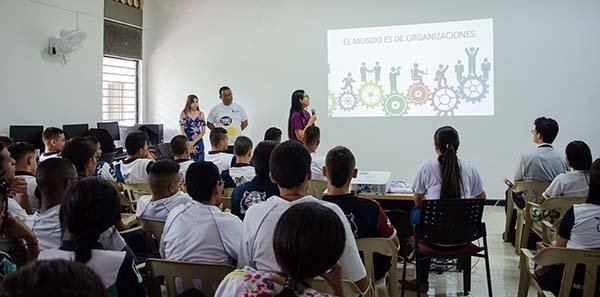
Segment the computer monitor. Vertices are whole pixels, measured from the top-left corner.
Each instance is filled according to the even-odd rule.
[[[103,129],[107,130],[114,140],[120,140],[120,131],[118,122],[101,122],[96,124],[98,129]]]
[[[11,138],[16,142],[20,142],[20,141],[29,143],[33,145],[40,150],[44,150],[44,144],[42,138],[43,131],[44,127],[40,126],[27,125],[21,126],[11,125],[9,129],[9,133]]]
[[[73,124],[69,125],[63,125],[63,130],[65,133],[65,137],[68,139],[73,137],[80,136],[84,137],[89,135],[89,125],[87,124]]]
[[[148,135],[149,139],[149,144],[152,145],[157,145],[163,142],[163,124],[136,124],[135,127],[138,130],[144,132]]]

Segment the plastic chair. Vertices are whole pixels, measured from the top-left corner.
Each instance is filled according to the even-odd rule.
[[[513,219],[515,209],[517,214],[517,224],[516,222],[517,229],[515,239],[515,246],[517,246],[517,240],[520,240],[519,226],[519,218],[520,210],[516,206],[513,201],[513,192],[524,192],[526,196],[526,202],[535,202],[538,196],[542,194],[549,185],[549,182],[527,181],[516,181],[514,187],[508,190],[507,205],[507,209],[504,236],[504,241],[507,242],[509,241],[508,235],[512,228],[511,224]],[[518,253],[518,249],[514,252]],[[521,219],[521,226],[522,224],[522,217]]]
[[[310,180],[308,186],[307,194],[317,198],[320,199],[323,197],[324,193],[327,188],[327,181],[314,180]]]
[[[442,200],[423,200],[419,225],[415,225],[415,234],[410,240],[414,246],[417,271],[417,291],[420,292],[420,282],[425,280],[419,279],[419,266],[422,255],[436,258],[459,259],[465,259],[463,270],[463,282],[465,295],[469,294],[471,287],[471,269],[470,260],[472,256],[484,258],[486,270],[488,290],[488,295],[492,297],[492,287],[485,224],[481,222],[485,199],[444,199]],[[407,257],[404,258],[403,284],[406,279],[406,273]],[[478,246],[472,243],[481,238],[484,246]],[[402,287],[402,296],[404,296],[405,287]]]
[[[140,197],[146,195],[151,195],[150,184],[122,184],[124,196],[129,200],[125,202],[130,205],[130,210],[135,213],[135,207]]]
[[[544,291],[537,282],[534,274],[530,272],[529,259],[538,265],[547,266],[557,264],[564,264],[564,270],[560,286],[559,297],[569,297],[573,283],[577,264],[585,265],[585,279],[583,296],[594,296],[594,292],[597,287],[596,283],[598,270],[600,266],[600,251],[596,250],[562,248],[553,247],[540,250],[535,256],[528,249],[521,249],[520,266],[520,275],[518,297],[526,297],[528,294],[529,286],[532,285],[537,291],[539,296],[555,296],[552,292]]]
[[[342,285],[344,293],[344,296],[349,297],[356,297],[364,295],[360,290],[353,282],[346,280],[342,280]],[[309,285],[314,289],[319,292],[333,294],[329,286],[324,279],[320,277],[317,277],[309,281]]]
[[[224,188],[223,193],[223,197],[229,197],[229,198],[231,197],[233,192],[236,189],[234,188]]]
[[[153,237],[160,244],[165,223],[165,221],[147,219],[139,218],[142,232],[143,230],[146,234],[146,237],[148,249],[153,252],[158,250],[156,244],[157,243],[153,241]]]
[[[175,281],[176,278],[180,279],[183,285],[182,290],[194,288],[193,280],[198,279],[201,283],[201,291],[206,297],[213,296],[219,284],[224,278],[228,274],[235,269],[233,266],[224,264],[200,263],[181,261],[175,261],[151,258],[146,260],[146,266],[149,271],[151,280],[162,276],[166,279],[167,295],[173,297],[177,296]]]
[[[397,259],[398,253],[396,245],[394,244],[392,240],[385,238],[362,238],[356,240],[358,248],[363,254],[365,267],[375,290],[375,297],[396,297],[398,294]],[[378,280],[375,279],[374,274],[374,267],[373,254],[375,253],[381,254],[385,256],[391,257],[390,261],[391,265],[385,276]]]
[[[232,207],[231,197],[222,197],[222,210],[229,209],[230,209],[231,211]]]

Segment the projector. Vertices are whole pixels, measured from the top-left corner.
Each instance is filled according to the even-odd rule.
[[[391,180],[391,172],[377,171],[362,171],[364,172],[359,172],[356,178],[352,179],[351,184],[351,190],[355,192],[371,193],[376,194],[384,194],[388,192]]]

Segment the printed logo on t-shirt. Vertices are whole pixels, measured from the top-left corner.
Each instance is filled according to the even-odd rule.
[[[240,202],[240,212],[241,214],[245,214],[249,207],[253,206],[252,205],[260,203],[266,201],[266,192],[252,191],[245,191]]]
[[[354,236],[356,239],[358,236],[358,229],[357,225],[355,221],[354,214],[352,213],[345,215],[349,223]]]
[[[598,224],[596,225],[597,231],[598,232],[600,232],[600,217],[594,217],[597,221],[598,219]]]
[[[231,117],[228,116],[224,116],[219,119],[220,124],[222,124],[224,126],[228,126],[232,124],[233,120]]]

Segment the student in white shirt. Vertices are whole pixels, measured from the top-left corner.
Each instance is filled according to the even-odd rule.
[[[338,262],[344,250],[346,240],[344,226],[338,215],[332,210],[318,203],[312,202],[295,204],[283,213],[275,228],[273,238],[273,249],[278,263],[283,273],[267,271],[258,271],[248,266],[230,273],[220,284],[215,294],[216,297],[235,296],[246,296],[249,292],[257,296],[331,296],[316,291],[306,284],[316,276],[323,276],[335,296],[344,296],[341,280],[340,266]]]
[[[311,160],[310,155],[302,143],[295,141],[286,141],[275,148],[271,155],[270,162],[270,177],[280,187],[280,196],[272,196],[264,202],[252,205],[246,213],[242,226],[242,240],[238,267],[243,267],[247,265],[255,269],[265,271],[281,271],[281,267],[277,263],[273,249],[273,233],[278,220],[287,209],[296,204],[307,202],[317,202],[333,210],[343,223],[346,236],[344,251],[340,260],[342,278],[355,282],[362,291],[367,291],[370,282],[360,258],[352,230],[343,212],[337,205],[317,199],[311,196],[305,196],[311,175],[310,166]]]
[[[72,162],[76,169],[78,177],[86,177],[90,176],[95,172],[97,157],[97,145],[91,138],[87,137],[76,136],[71,138],[66,142],[62,152],[62,157]]]
[[[118,163],[115,167],[115,172],[117,181],[129,184],[142,183],[148,183],[148,177],[150,169],[154,162],[150,157],[149,153],[148,136],[142,132],[133,132],[128,134],[125,141],[125,146],[128,154],[126,159]]]
[[[230,153],[226,152],[228,144],[228,138],[227,131],[223,128],[217,127],[212,129],[209,136],[211,144],[211,149],[205,157],[205,161],[214,163],[218,168],[219,174],[225,170],[231,168],[232,162],[234,155]]]
[[[182,178],[185,183],[185,178],[188,167],[195,161],[190,158],[191,148],[191,143],[186,136],[182,135],[178,135],[173,137],[170,142],[170,146],[171,152],[175,161],[179,164],[180,168],[179,172]]]
[[[559,196],[572,197],[587,197],[589,190],[589,172],[592,162],[592,155],[589,147],[584,141],[572,141],[567,146],[565,152],[567,166],[573,170],[558,175],[544,192],[538,202],[542,202],[546,199]]]
[[[17,194],[17,200],[29,214],[39,209],[39,199],[35,195],[35,190],[37,186],[35,175],[37,168],[37,163],[35,151],[35,147],[29,143],[23,142],[17,142],[8,147],[11,156],[15,161],[15,176],[24,178],[27,184],[27,191],[26,195],[22,194]]]
[[[222,102],[214,106],[210,111],[207,120],[207,127],[212,130],[216,127],[221,127],[225,129],[229,138],[229,145],[227,149],[229,153],[232,153],[234,141],[248,125],[248,117],[243,107],[237,103],[233,103],[233,95],[231,90],[228,86],[224,86],[219,89],[219,97]]]
[[[320,129],[316,126],[310,126],[305,129],[303,140],[304,144],[309,152],[311,156],[311,164],[312,180],[324,181],[328,180],[323,176],[323,168],[325,165],[325,158],[316,152],[320,144]]]
[[[199,161],[189,166],[187,177],[187,189],[193,201],[178,206],[170,212],[167,218],[160,246],[160,253],[165,259],[201,262],[232,264],[238,260],[241,233],[241,222],[239,218],[229,213],[223,212],[218,207],[221,203],[222,183],[216,166],[210,162]]]
[[[229,169],[221,172],[221,179],[223,182],[225,188],[234,188],[252,180],[256,175],[254,167],[249,164],[252,158],[253,143],[247,136],[239,136],[236,140],[234,146],[234,152],[236,163]]]
[[[39,162],[42,162],[47,159],[51,158],[60,157],[60,154],[65,143],[65,136],[64,131],[58,128],[54,127],[47,127],[43,132],[42,137],[43,143],[44,141],[45,148],[44,152],[39,156]]]
[[[27,213],[15,199],[13,194],[20,195],[27,195],[27,183],[24,177],[15,177],[15,172],[14,159],[12,159],[11,155],[4,143],[5,142],[0,142],[0,186],[4,187],[7,192],[7,206],[8,212],[11,216],[23,220],[27,215]]]
[[[183,182],[179,173],[179,165],[173,160],[164,159],[156,162],[151,169],[149,179],[152,195],[141,196],[137,204],[136,215],[139,218],[165,221],[170,211],[179,205],[192,201],[191,197],[181,191],[182,184]]]
[[[481,178],[476,168],[471,164],[458,158],[457,153],[460,144],[458,132],[453,128],[449,126],[445,126],[438,129],[434,135],[434,139],[435,151],[438,157],[424,164],[419,171],[416,176],[412,186],[415,192],[415,207],[411,212],[410,217],[411,227],[419,223],[420,217],[420,208],[423,200],[428,199],[449,199],[472,198],[485,199],[486,197]],[[427,292],[431,258],[423,258],[420,262],[420,288],[421,292]],[[415,280],[407,281],[403,284],[408,290],[416,291],[416,278]]]
[[[146,296],[141,276],[135,267],[135,262],[126,252],[106,250],[99,242],[100,235],[120,221],[120,204],[117,191],[107,181],[94,177],[80,179],[68,192],[63,203],[60,215],[63,229],[63,240],[60,247],[42,251],[37,259],[42,260],[58,259],[74,261],[84,264],[98,275],[107,289],[119,296]]]
[[[90,136],[90,139],[97,144],[96,159],[96,167],[92,175],[101,178],[110,182],[116,182],[114,168],[112,164],[101,159],[102,153],[101,146],[99,140],[94,137]]]

